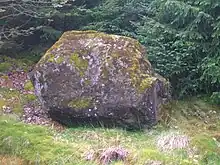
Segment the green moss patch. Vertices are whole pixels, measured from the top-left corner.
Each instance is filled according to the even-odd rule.
[[[146,78],[142,80],[140,84],[138,90],[140,91],[138,92],[143,92],[147,89],[151,87],[153,82],[155,81],[154,78]]]
[[[78,98],[73,100],[68,103],[68,106],[75,109],[81,109],[88,108],[91,104],[92,98],[88,97],[89,98]]]
[[[34,87],[31,81],[29,79],[24,85],[24,89],[28,91],[33,91],[34,89]]]
[[[25,94],[24,97],[27,103],[28,102],[29,102],[37,100],[37,99],[36,95],[32,94]]]
[[[46,54],[47,62],[55,62],[55,56],[52,54]]]
[[[56,60],[56,63],[60,64],[66,59],[62,56],[59,56]]]
[[[74,53],[70,56],[70,60],[78,70],[80,74],[80,76],[84,76],[86,71],[88,67],[88,62],[85,58],[84,60],[81,56],[80,58],[80,55],[76,52]]]

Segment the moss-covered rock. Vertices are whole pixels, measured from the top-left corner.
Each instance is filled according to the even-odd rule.
[[[69,102],[68,105],[70,108],[74,108],[75,110],[79,109],[78,110],[82,109],[87,108],[90,106],[91,102],[91,98],[79,98],[75,99]]]
[[[120,36],[107,34],[94,31],[70,31],[64,33],[60,39],[48,50],[35,67],[30,76],[35,88],[36,94],[43,105],[48,108],[55,118],[63,122],[67,119],[74,121],[77,119],[92,119],[113,121],[114,124],[121,124],[127,126],[139,127],[146,126],[153,123],[157,120],[157,113],[162,100],[167,97],[167,83],[165,79],[154,73],[148,60],[144,58],[145,54],[145,49],[139,42],[131,38]]]

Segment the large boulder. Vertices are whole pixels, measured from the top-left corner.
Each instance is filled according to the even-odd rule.
[[[160,106],[167,97],[167,88],[168,84],[166,80],[153,72],[152,68],[148,60],[144,59],[145,51],[144,47],[135,40],[127,37],[115,35],[111,35],[94,31],[69,31],[64,33],[60,39],[48,50],[30,74],[31,79],[34,85],[36,94],[43,106],[47,108],[49,113],[52,118],[66,124],[95,122],[99,122],[105,125],[120,125],[126,127],[133,127],[138,128],[148,126],[156,122]]]

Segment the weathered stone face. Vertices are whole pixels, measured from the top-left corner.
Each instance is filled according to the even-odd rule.
[[[150,63],[144,58],[145,50],[136,40],[126,37],[101,33],[94,31],[70,31],[64,33],[60,39],[50,48],[38,63],[31,74],[31,79],[34,85],[36,93],[40,101],[45,107],[49,109],[49,113],[51,117],[64,123],[68,124],[80,122],[99,121],[107,124],[122,125],[126,127],[140,127],[147,126],[156,122],[160,104],[162,103],[162,99],[167,97],[167,82],[161,76],[157,76],[153,72]]]

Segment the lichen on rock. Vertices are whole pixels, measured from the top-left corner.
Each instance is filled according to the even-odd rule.
[[[159,75],[155,74],[149,62],[145,57],[145,49],[139,42],[134,39],[122,36],[115,35],[111,35],[95,31],[69,31],[64,33],[61,37],[46,53],[38,63],[31,74],[31,79],[35,87],[36,94],[41,102],[54,114],[55,111],[60,112],[55,115],[58,120],[65,122],[59,115],[64,114],[73,122],[78,118],[83,119],[94,118],[98,120],[103,120],[104,124],[106,120],[114,123],[128,127],[143,127],[155,123],[157,119],[157,114],[159,110],[159,106],[167,95],[167,81]]]

